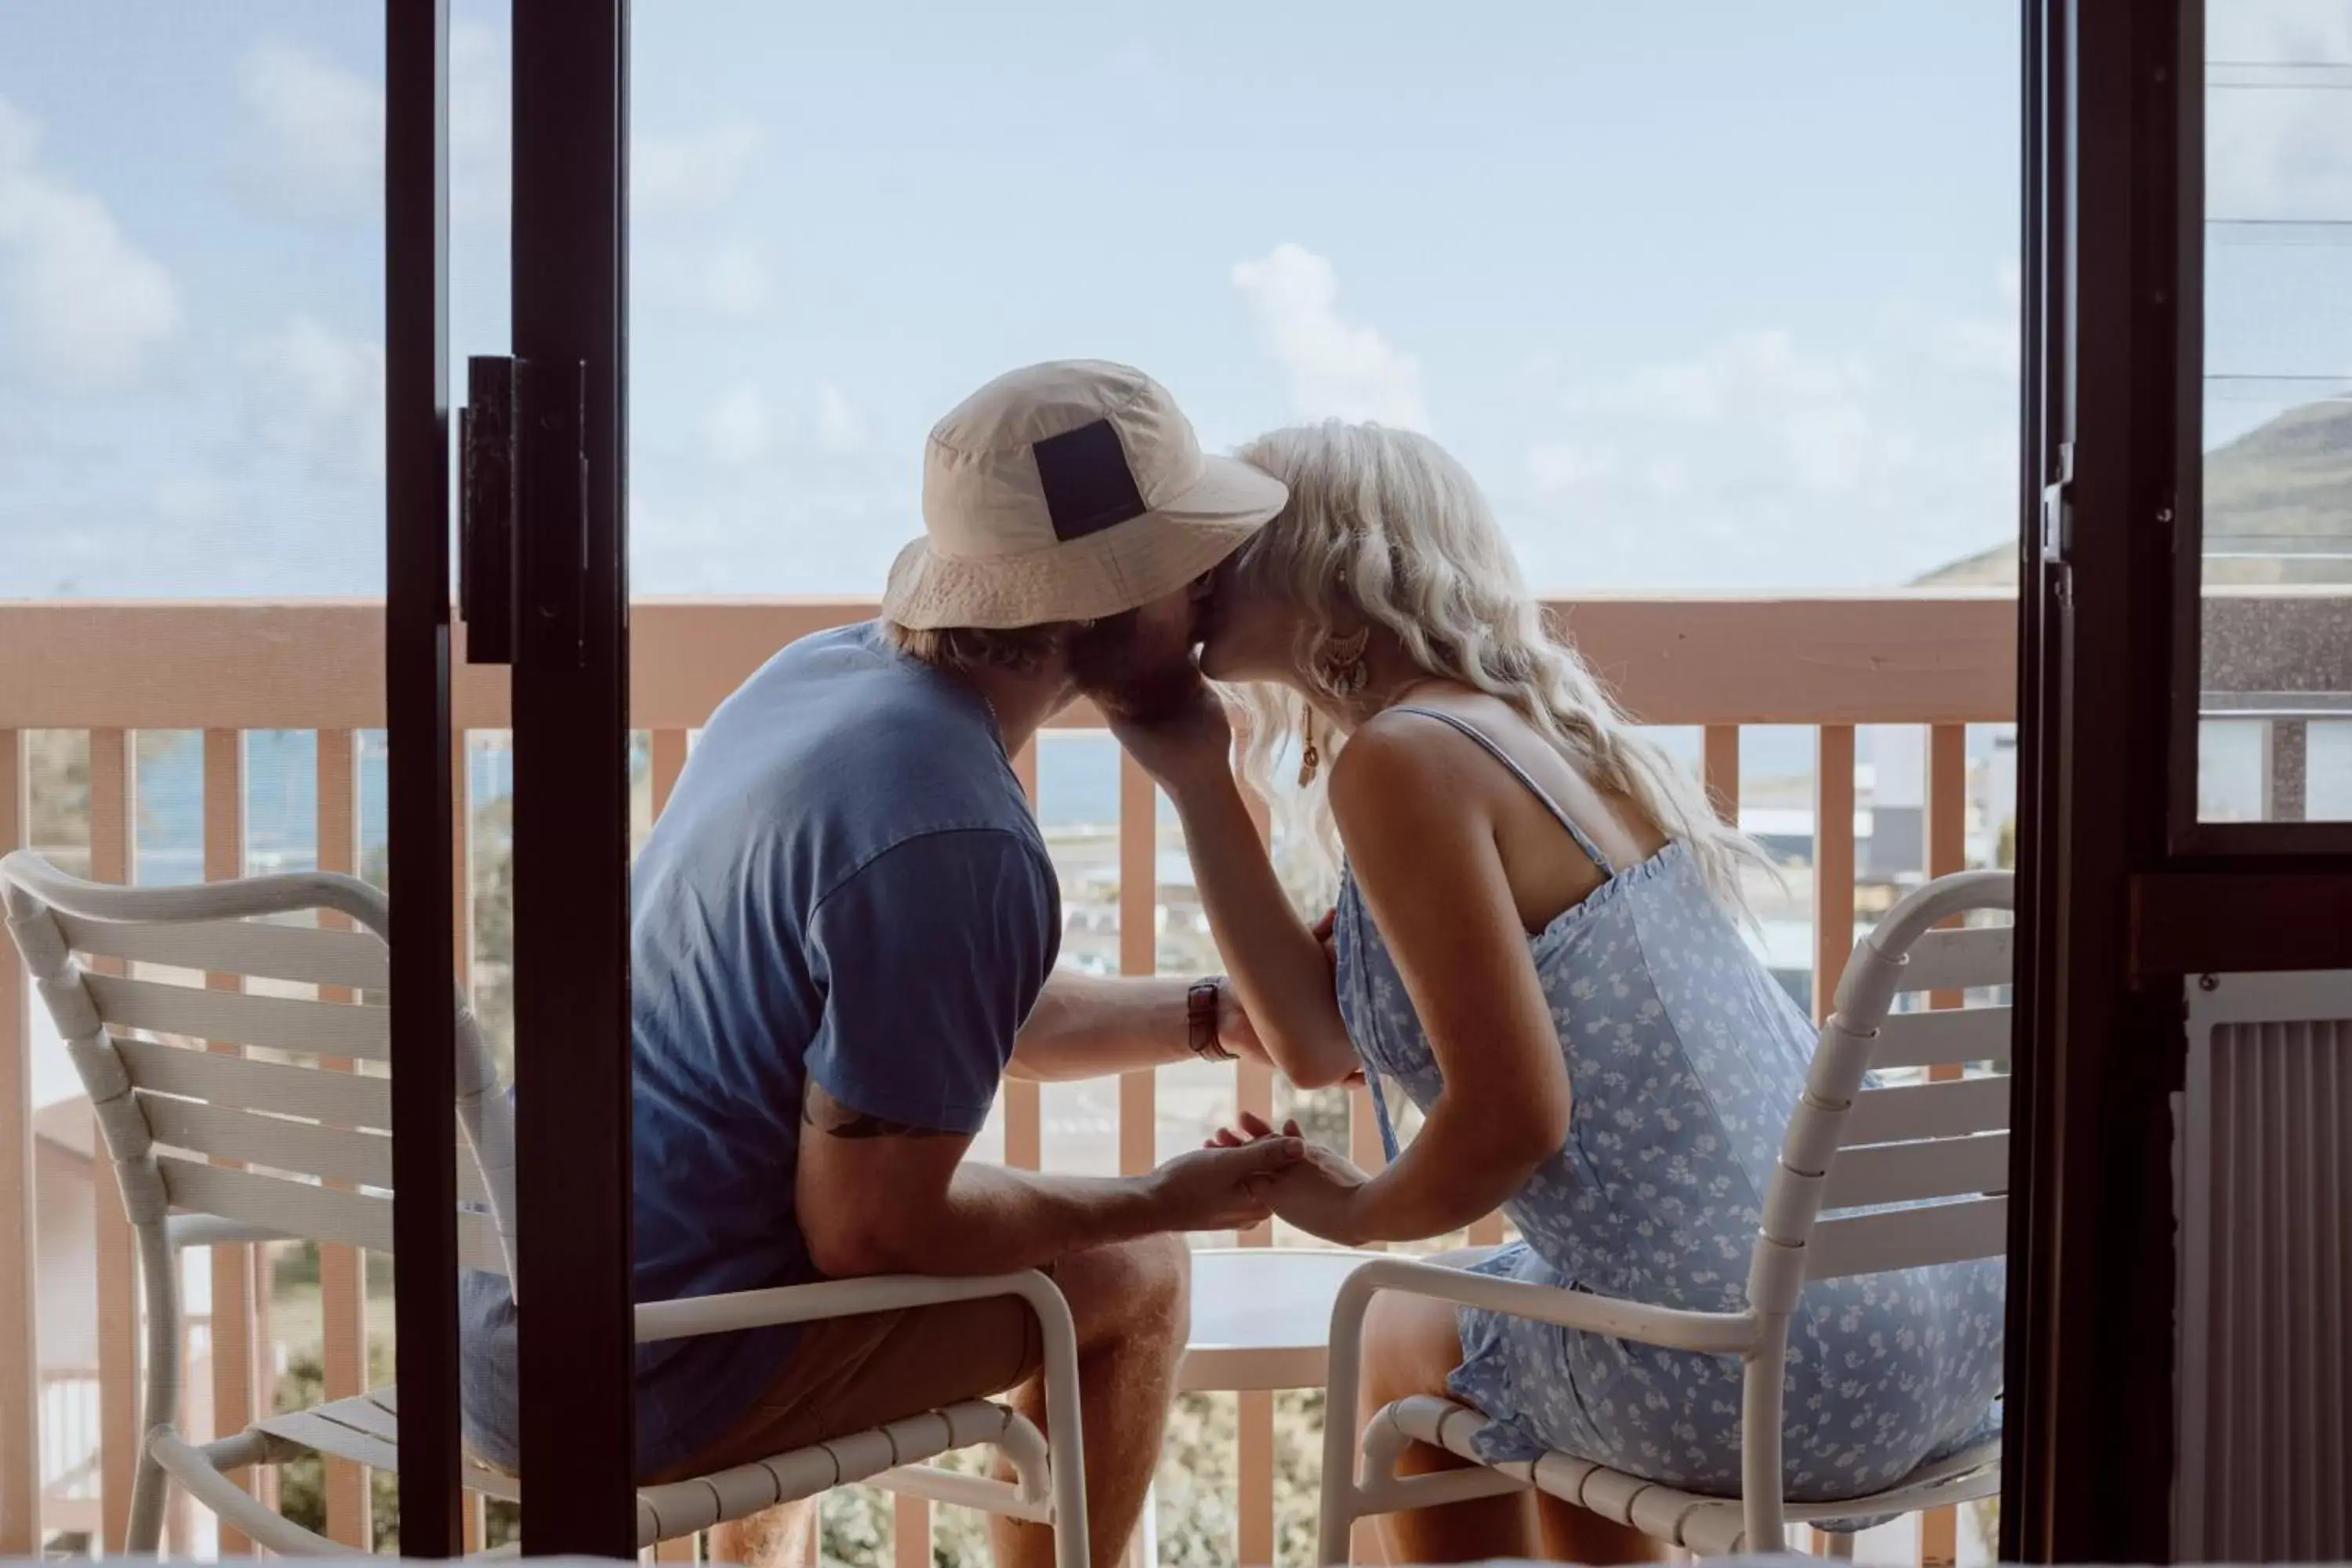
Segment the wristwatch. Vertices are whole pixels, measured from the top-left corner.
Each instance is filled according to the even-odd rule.
[[[1234,1054],[1222,1045],[1218,1028],[1223,983],[1220,977],[1207,977],[1193,981],[1187,992],[1188,1045],[1194,1055],[1208,1062],[1235,1060]]]

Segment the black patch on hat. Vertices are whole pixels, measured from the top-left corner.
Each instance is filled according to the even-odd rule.
[[[1035,442],[1032,447],[1056,540],[1066,542],[1090,535],[1144,514],[1147,510],[1115,427],[1107,417]]]

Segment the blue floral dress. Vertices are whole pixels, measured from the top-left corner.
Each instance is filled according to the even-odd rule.
[[[1570,1077],[1573,1105],[1569,1140],[1505,1206],[1524,1238],[1476,1267],[1479,1272],[1675,1309],[1740,1311],[1767,1181],[1810,1065],[1816,1032],[1751,952],[1683,843],[1671,843],[1643,864],[1617,871],[1559,805],[1484,733],[1449,713],[1411,709],[1462,731],[1533,790],[1604,873],[1605,884],[1530,941]],[[1793,1501],[1831,1501],[1883,1489],[1921,1465],[1995,1436],[2002,1364],[2004,1262],[1991,1259],[1808,1284],[1791,1328],[1785,1411],[1786,1495]],[[1656,1348],[1470,1308],[1460,1312],[1462,1363],[1450,1379],[1454,1396],[1492,1418],[1478,1441],[1489,1459],[1517,1461],[1553,1449],[1698,1494],[1737,1495],[1739,1479],[1742,1364],[1738,1358]],[[1340,1010],[1373,1080],[1391,1077],[1424,1111],[1443,1093],[1443,1078],[1397,969],[1350,874],[1342,880],[1335,924]],[[1392,1158],[1396,1142],[1382,1094],[1379,1121]]]

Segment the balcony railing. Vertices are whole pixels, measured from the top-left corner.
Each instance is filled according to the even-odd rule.
[[[1968,726],[2010,720],[2015,695],[2015,601],[1998,595],[1908,594],[1849,597],[1590,599],[1554,606],[1599,670],[1643,723],[1701,729],[1704,779],[1720,810],[1737,807],[1743,726],[1801,726],[1812,731],[1811,986],[1817,999],[1833,989],[1856,924],[1856,727],[1926,727],[1923,873],[1959,869],[1968,853]],[[89,767],[88,858],[91,876],[131,880],[137,837],[135,736],[142,731],[201,731],[203,875],[226,879],[247,870],[245,732],[315,731],[317,864],[358,871],[357,737],[384,722],[381,605],[370,602],[0,604],[0,850],[26,841],[26,731],[85,731]],[[26,984],[13,956],[0,965],[0,1555],[30,1554],[66,1515],[40,1519],[45,1386],[32,1331],[37,1292]],[[773,650],[804,633],[872,615],[870,601],[648,601],[634,606],[632,723],[650,735],[651,798],[657,812],[685,763],[690,732]],[[120,1545],[139,1429],[134,1372],[138,1340],[130,1232],[101,1163],[96,1209],[97,1481],[106,1542]],[[241,1426],[272,1396],[274,1356],[264,1273],[226,1250],[215,1258],[207,1309],[222,1331],[211,1355],[209,1405],[227,1430]],[[1151,783],[1122,758],[1117,840],[1118,966],[1133,974],[1154,970],[1158,844]],[[1276,1445],[1273,1395],[1241,1394],[1235,1497],[1239,1562],[1274,1561]],[[327,1247],[320,1279],[325,1393],[334,1398],[362,1392],[367,1340],[363,1262],[345,1248]],[[1138,1072],[1117,1085],[1117,1161],[1122,1171],[1143,1171],[1155,1163],[1155,1076]],[[509,721],[506,672],[457,664],[454,720],[460,731],[503,731]],[[1035,1169],[1046,1156],[1039,1089],[1008,1082],[1002,1109],[1003,1158]],[[358,1547],[368,1542],[364,1478],[337,1464],[326,1478],[329,1532]],[[458,973],[472,972],[469,784],[458,776]],[[897,1561],[929,1561],[927,1504],[898,1503]],[[1243,1064],[1234,1070],[1234,1103],[1263,1114],[1275,1109],[1271,1075]],[[1349,1140],[1360,1161],[1377,1162],[1378,1144],[1360,1094]],[[1922,1557],[1950,1561],[1953,1523],[1945,1518],[1922,1533]],[[1015,764],[1034,793],[1038,763],[1034,744]],[[1059,720],[1061,728],[1099,728],[1083,710]]]

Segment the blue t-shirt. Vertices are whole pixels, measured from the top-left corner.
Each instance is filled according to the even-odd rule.
[[[1058,891],[1045,847],[985,701],[968,686],[891,650],[870,623],[812,636],[781,651],[714,712],[635,866],[632,886],[635,1293],[643,1301],[811,1282],[816,1279],[794,1210],[794,1173],[807,1079],[855,1112],[965,1135],[979,1131],[993,1102],[1013,1039],[1057,958]],[[798,1331],[784,1327],[639,1346],[636,1376],[637,1460],[641,1475],[679,1462],[722,1434],[780,1371]],[[513,1313],[494,1284],[467,1281],[467,1416],[470,1437],[488,1458],[513,1464]]]

